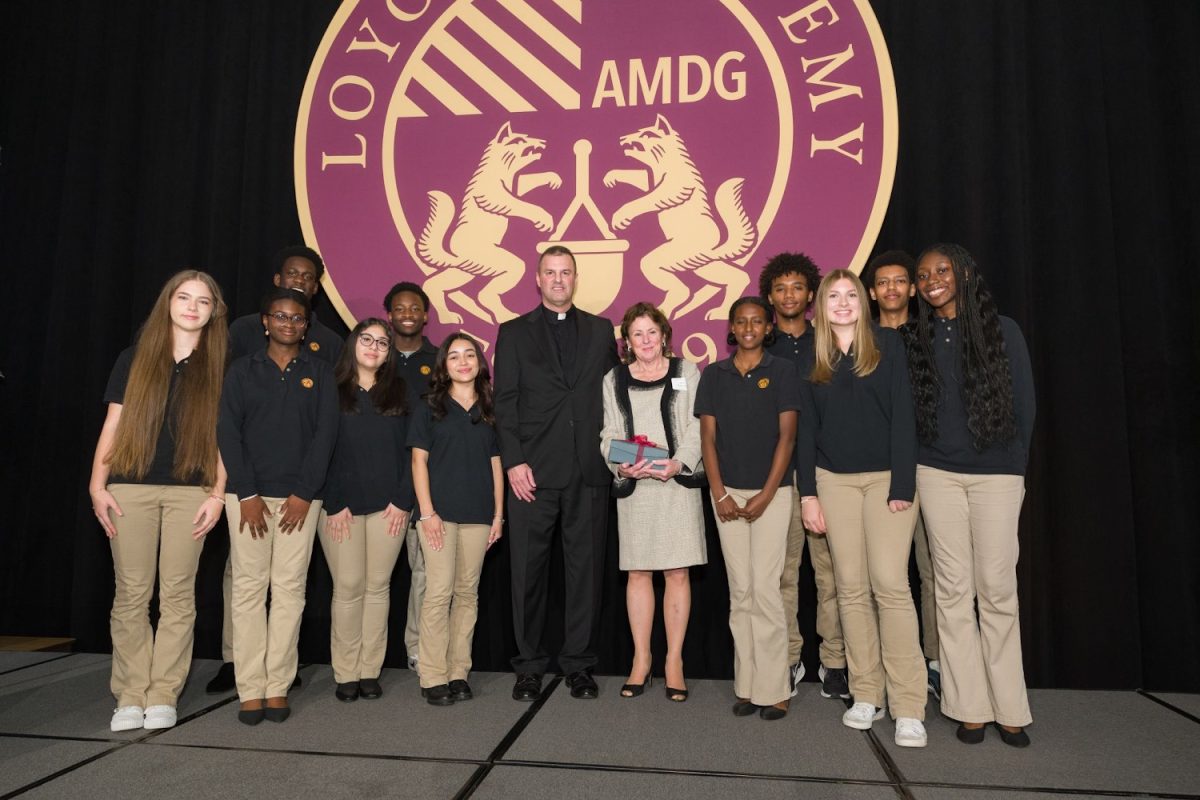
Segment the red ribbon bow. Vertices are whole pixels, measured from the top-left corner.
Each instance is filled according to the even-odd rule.
[[[656,443],[650,440],[645,435],[639,434],[626,441],[639,445],[635,461],[641,461],[646,447],[659,447]]]

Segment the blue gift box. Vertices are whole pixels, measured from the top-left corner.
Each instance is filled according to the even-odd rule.
[[[643,444],[629,440],[613,440],[610,445],[608,460],[613,463],[626,464],[632,464],[643,459],[655,460],[669,458],[667,449],[648,444]],[[665,469],[665,467],[652,467],[656,469]]]

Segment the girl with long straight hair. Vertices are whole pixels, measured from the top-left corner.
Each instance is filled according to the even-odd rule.
[[[958,244],[935,244],[919,256],[916,278],[920,306],[916,322],[905,327],[919,438],[917,476],[934,567],[943,688],[941,711],[961,723],[956,736],[966,744],[982,742],[987,723],[994,723],[1004,743],[1020,748],[1030,744],[1024,728],[1032,722],[1023,674],[1016,573],[1019,516],[1025,491],[1024,480],[1035,415],[1033,376],[1025,341],[1015,321],[1000,315],[974,258]]]
[[[334,581],[331,608],[331,655],[336,685],[335,696],[344,702],[382,697],[382,689],[378,680],[386,654],[391,574],[402,548],[413,499],[406,441],[409,419],[406,384],[397,371],[389,328],[383,320],[370,317],[359,322],[348,336],[334,371],[341,413],[338,435],[324,491],[324,504],[318,523],[318,536]]]
[[[916,520],[915,471],[916,438],[911,393],[903,342],[893,330],[872,328],[866,291],[855,273],[842,269],[827,273],[818,289],[814,306],[814,367],[802,387],[802,406],[797,446],[798,484],[805,528],[828,536],[849,670],[849,687],[855,703],[842,715],[845,726],[866,731],[882,716],[885,696],[895,722],[895,744],[905,747],[924,747],[928,739],[923,725],[927,674],[919,643],[917,618],[908,582],[908,558]]]
[[[467,681],[472,664],[471,649],[478,608],[478,583],[486,551],[501,538],[504,480],[494,414],[493,388],[481,345],[465,332],[449,334],[439,348],[426,401],[414,414],[407,441],[412,450],[412,477],[419,510],[418,528],[426,570],[426,588],[420,616],[419,655],[421,692],[429,704],[443,706],[472,699],[473,693]]]
[[[693,412],[700,418],[701,448],[729,582],[730,598],[730,627],[734,642],[734,716],[757,714],[766,721],[786,717],[790,699],[787,626],[780,588],[791,512],[794,444],[799,404],[799,377],[793,362],[773,356],[764,349],[774,333],[771,307],[760,297],[750,296],[738,300],[729,308],[729,344],[737,347],[732,357],[712,364],[701,374]]]
[[[110,621],[113,649],[111,689],[118,703],[110,724],[111,731],[169,728],[175,724],[177,699],[190,668],[195,616],[194,581],[204,538],[220,517],[226,478],[217,450],[216,427],[228,339],[226,307],[216,282],[204,272],[185,269],[166,281],[133,346],[119,354],[104,396],[108,408],[94,456],[89,487],[94,513],[109,539],[113,556],[116,587]],[[158,575],[159,620],[156,632],[151,629],[148,609]]]

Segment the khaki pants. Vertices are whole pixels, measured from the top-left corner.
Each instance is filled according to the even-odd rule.
[[[223,661],[227,663],[233,663],[233,637],[232,604],[233,571],[232,566],[232,534],[231,536],[230,554],[227,558],[223,578],[223,617],[221,651]]]
[[[1018,521],[1024,494],[1024,476],[1015,475],[974,475],[953,473],[918,465],[917,484],[923,499],[935,573],[943,691],[941,705],[944,715],[963,722],[991,722],[1022,727],[1032,722],[1023,673],[1016,571],[1019,552]]]
[[[935,577],[929,547],[928,536],[922,513],[917,513],[913,547],[920,583],[920,602],[921,606],[920,617],[923,655],[929,660],[939,660],[939,643],[936,612]]]
[[[838,597],[848,662],[850,689],[855,701],[883,707],[885,699],[893,717],[924,719],[927,679],[926,666],[920,649],[917,618],[908,581],[908,560],[918,508],[917,501],[906,511],[893,513],[888,507],[889,471],[840,474],[816,468],[817,488],[833,554]]]
[[[327,515],[322,510],[318,523],[318,536],[333,579],[331,610],[331,659],[336,683],[345,683],[378,678],[386,655],[391,575],[405,540],[403,536],[388,536],[389,523],[382,512],[351,516],[349,538],[334,543],[326,531]]]
[[[421,606],[420,629],[419,673],[421,686],[427,688],[447,683],[453,680],[466,680],[472,667],[471,651],[478,606],[478,583],[487,548],[490,526],[481,524],[461,524],[443,521],[444,533],[442,550],[430,549],[421,522],[417,523],[425,567],[425,592]]]
[[[780,588],[788,630],[788,663],[794,664],[800,661],[804,639],[799,630],[798,617],[798,579],[806,539],[814,572],[817,599],[816,616],[816,632],[821,638],[820,649],[820,663],[828,668],[845,668],[846,664],[832,560],[827,536],[807,532],[802,523],[800,497],[797,489],[792,486],[792,506],[787,537],[787,546]]]
[[[415,523],[409,526],[406,531],[405,544],[409,566],[411,571],[411,581],[408,599],[406,623],[404,638],[408,658],[417,658],[419,649],[420,618],[422,603],[426,588],[426,569],[418,532]]]
[[[226,511],[230,535],[233,570],[232,610],[234,665],[239,698],[242,702],[269,697],[286,696],[297,672],[298,662],[297,648],[301,618],[304,606],[307,574],[321,501],[314,500],[301,527],[289,534],[280,531],[278,510],[285,498],[262,498],[268,507],[267,532],[264,538],[253,539],[248,529],[240,531],[240,506],[236,495],[227,494]],[[269,613],[266,604],[268,588],[271,599]]]
[[[782,486],[759,519],[752,523],[740,518],[730,522],[717,521],[722,552],[726,566],[730,595],[730,625],[735,647],[735,695],[761,706],[773,705],[789,698],[788,673],[788,639],[780,583],[786,553],[788,524],[791,513],[792,493]],[[742,506],[759,491],[726,487],[726,491]]]
[[[112,484],[108,488],[125,515],[110,517],[118,533],[110,541],[114,567],[115,593],[110,619],[113,656],[110,688],[119,706],[175,705],[189,671],[194,640],[195,602],[195,578],[204,541],[192,539],[193,519],[208,494],[202,487],[131,484]],[[149,607],[157,575],[159,590],[159,619],[156,633],[149,623]]]

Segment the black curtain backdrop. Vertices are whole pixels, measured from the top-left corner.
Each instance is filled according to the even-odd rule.
[[[1040,405],[1021,532],[1020,582],[1027,677],[1032,686],[1200,691],[1200,548],[1195,517],[1200,372],[1196,269],[1187,259],[1200,251],[1200,54],[1200,5],[1190,1],[1130,3],[1051,0],[872,0],[890,48],[899,96],[900,150],[895,189],[877,247],[918,249],[939,239],[963,243],[977,256],[1004,312],[1022,325],[1032,353]],[[4,283],[0,298],[0,448],[0,633],[75,636],[80,649],[106,651],[113,575],[107,543],[91,514],[85,485],[104,409],[100,399],[112,361],[130,341],[166,276],[187,265],[215,274],[235,315],[251,311],[270,278],[269,257],[280,246],[301,241],[291,175],[296,109],[310,60],[337,4],[328,0],[89,3],[4,2],[0,11],[0,241]],[[685,658],[690,676],[728,677],[732,668],[724,571],[710,519],[710,565],[694,570],[694,602]],[[512,651],[506,548],[501,544],[484,570],[475,654],[478,669],[505,669]],[[219,657],[220,579],[228,540],[222,523],[205,549],[198,588],[197,656]],[[600,671],[622,674],[631,654],[614,534],[610,538]],[[301,643],[304,660],[327,661],[330,580],[317,546]],[[407,566],[396,568],[389,664],[400,665]],[[805,634],[813,643],[811,571],[802,575]],[[324,321],[336,323],[334,310],[319,302]],[[815,669],[815,647],[805,647],[809,669]]]

